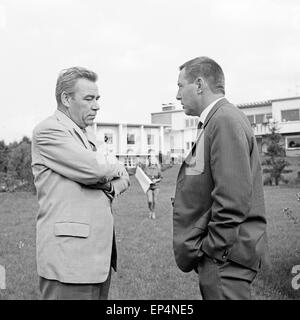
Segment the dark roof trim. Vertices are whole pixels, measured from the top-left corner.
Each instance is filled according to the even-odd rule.
[[[291,100],[295,100],[300,99],[300,96],[296,96],[294,97],[284,98],[274,99],[270,100],[273,102],[282,101]]]
[[[241,104],[237,104],[236,106],[241,109],[246,108],[261,107],[270,106],[272,105],[272,101],[271,100],[267,100],[265,101],[257,102],[253,102]]]

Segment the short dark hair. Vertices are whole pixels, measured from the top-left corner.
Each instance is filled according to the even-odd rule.
[[[72,67],[67,69],[63,69],[60,73],[57,80],[56,87],[56,92],[55,90],[57,104],[60,105],[61,103],[61,95],[63,91],[68,92],[66,93],[72,94],[73,89],[77,80],[80,79],[86,79],[95,82],[97,81],[98,77],[96,73],[92,71],[82,67]]]
[[[196,81],[197,77],[202,76],[208,83],[210,90],[214,93],[221,93],[225,94],[225,79],[224,74],[221,67],[212,59],[206,56],[202,56],[188,61],[179,67],[180,70],[185,69],[186,78],[190,83]]]

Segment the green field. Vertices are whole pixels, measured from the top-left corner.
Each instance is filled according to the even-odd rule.
[[[157,208],[157,220],[148,220],[146,199],[135,178],[131,176],[131,188],[114,203],[114,210],[118,250],[118,272],[113,274],[109,299],[201,299],[198,286],[197,276],[194,272],[186,274],[180,271],[175,264],[172,248],[172,213],[170,198],[174,194],[175,180],[179,167],[175,166],[163,173],[164,178],[161,184],[161,191]],[[38,284],[35,261],[35,217],[38,207],[34,194],[24,192],[0,194],[0,265],[5,266],[6,272],[6,290],[0,290],[0,299],[39,299]],[[293,290],[291,284],[293,276],[290,271],[294,265],[300,265],[300,223],[295,223],[282,213],[283,208],[289,207],[292,213],[300,222],[300,204],[297,200],[296,193],[300,191],[292,188],[276,187],[265,187],[265,196],[267,212],[270,255],[270,266],[264,269],[254,282],[253,289],[253,299],[300,299],[300,290]]]

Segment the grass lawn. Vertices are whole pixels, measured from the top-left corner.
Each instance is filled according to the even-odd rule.
[[[118,272],[113,274],[110,293],[110,299],[200,299],[197,276],[194,272],[186,274],[179,270],[175,262],[172,249],[172,211],[170,199],[174,192],[176,177],[179,167],[175,166],[164,172],[164,178],[161,184],[156,220],[149,220],[148,216],[146,198],[134,177],[131,176],[131,188],[114,203],[114,211],[118,250]],[[35,262],[35,216],[38,207],[34,194],[23,192],[17,193],[6,193],[0,194],[0,264],[6,267],[6,290],[0,290],[0,299],[39,299],[38,284]],[[282,213],[283,208],[289,207],[293,214],[300,220],[300,204],[297,200],[296,193],[300,191],[296,189],[279,187],[265,187],[265,196],[267,212],[270,255],[270,265],[262,271],[255,281],[253,287],[253,299],[300,299],[300,290],[293,290],[291,286],[292,277],[291,270],[294,265],[300,265],[300,224],[295,224]]]

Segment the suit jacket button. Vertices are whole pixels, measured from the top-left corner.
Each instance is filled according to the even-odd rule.
[[[228,250],[225,250],[223,255],[222,258],[225,259],[226,259],[226,258],[228,254]]]

